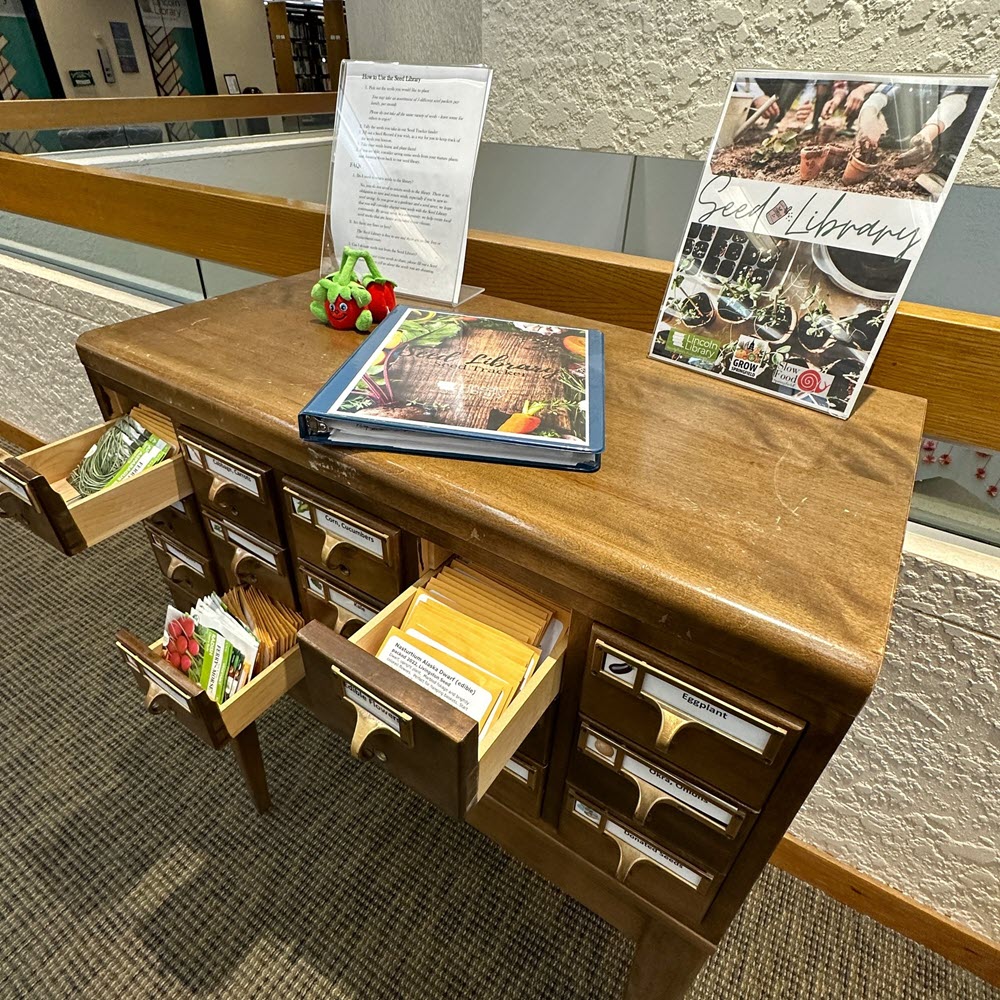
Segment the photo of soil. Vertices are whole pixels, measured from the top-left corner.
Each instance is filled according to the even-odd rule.
[[[654,337],[651,354],[790,397],[819,409],[845,412],[909,266],[909,260],[850,251],[693,222],[689,228]]]
[[[714,174],[779,183],[841,190],[887,197],[937,201],[956,167],[988,88],[934,82],[910,84],[849,80],[738,76],[726,106],[710,168]]]

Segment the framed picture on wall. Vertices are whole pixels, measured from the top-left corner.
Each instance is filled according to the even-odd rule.
[[[237,95],[241,93],[237,75],[228,73],[223,75],[228,94],[233,95]]]

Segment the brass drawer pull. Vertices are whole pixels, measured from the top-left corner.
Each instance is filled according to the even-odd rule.
[[[210,503],[217,504],[217,496],[222,489],[233,486],[232,484],[213,475],[212,484],[208,493],[208,499]]]
[[[241,580],[240,573],[240,567],[247,561],[255,561],[256,557],[252,554],[240,548],[236,548],[233,554],[230,564],[230,570],[231,574],[234,579]]]
[[[628,772],[622,771],[625,775],[633,781],[638,789],[639,799],[633,814],[635,820],[644,824],[652,807],[660,802],[669,800],[669,796],[652,785],[633,775]]]
[[[369,736],[378,731],[384,731],[396,736],[395,731],[365,709],[353,702],[349,702],[354,708],[357,714],[357,720],[351,742],[350,751],[353,757],[357,759],[364,759],[362,755],[364,744]]]
[[[615,842],[619,850],[619,860],[616,871],[615,876],[620,882],[624,883],[632,869],[638,862],[646,859],[644,854],[634,847],[615,838]]]
[[[154,715],[163,713],[171,699],[168,693],[147,678],[148,688],[144,697],[144,706],[147,712]]]
[[[352,543],[345,539],[339,538],[325,531],[324,532],[324,540],[321,555],[321,560],[324,565],[328,565],[330,558],[337,549],[344,546],[355,548]]]
[[[667,753],[674,739],[683,728],[696,724],[696,720],[685,717],[675,713],[662,703],[652,698],[646,698],[659,709],[661,717],[660,726],[656,739],[656,746],[662,753]]]
[[[176,582],[176,575],[178,570],[183,569],[189,569],[186,563],[175,556],[171,556],[164,575],[169,582]]]
[[[345,675],[336,663],[330,663],[330,670],[339,688],[340,697],[355,710],[356,720],[349,751],[357,759],[367,759],[363,754],[364,744],[371,735],[381,731],[387,732],[406,746],[413,747],[413,733],[412,716],[391,707],[358,683]]]

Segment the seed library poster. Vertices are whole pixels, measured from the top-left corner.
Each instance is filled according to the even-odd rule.
[[[849,415],[989,100],[996,77],[828,76],[753,70],[735,73],[652,340],[650,355],[844,418]]]

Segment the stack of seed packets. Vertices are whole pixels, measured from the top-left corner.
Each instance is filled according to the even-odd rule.
[[[127,480],[156,465],[171,455],[173,446],[146,425],[165,423],[164,419],[142,407],[131,413],[123,416],[110,426],[90,448],[69,477],[69,483],[80,497],[89,496]],[[161,433],[172,433],[157,426]]]
[[[549,634],[558,623],[549,609],[527,595],[458,560],[441,569],[423,588],[418,588],[401,626],[390,629],[378,653],[378,658],[478,722],[481,741],[535,671],[545,649],[555,640]]]
[[[200,599],[189,615],[169,607],[165,623],[162,654],[169,663],[205,690],[214,701],[222,705],[276,659],[289,651],[295,644],[298,630],[304,623],[303,618],[253,587],[239,587],[229,591],[221,598],[216,594]]]

